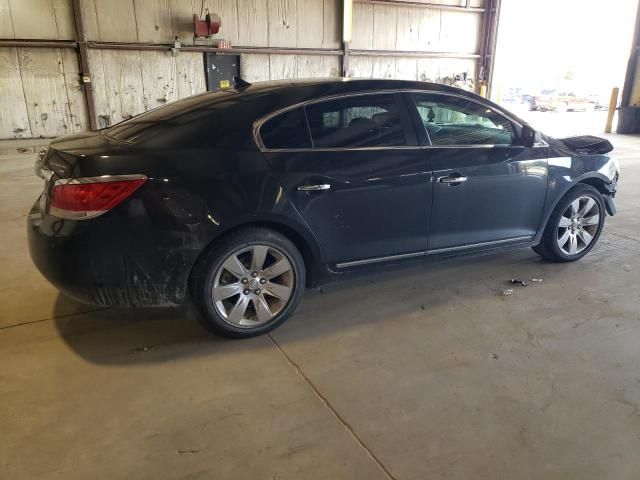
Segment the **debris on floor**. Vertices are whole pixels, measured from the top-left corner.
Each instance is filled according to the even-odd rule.
[[[492,353],[490,356],[491,359],[497,360],[499,357],[496,353]]]
[[[189,449],[185,450],[177,450],[177,453],[180,454],[195,454],[199,453],[200,450],[192,449]]]
[[[529,284],[527,280],[516,278],[512,278],[507,282],[513,285],[518,285],[526,288]],[[513,294],[514,290],[513,288],[508,288],[502,291],[502,296],[508,296]],[[535,283],[542,283],[544,278],[534,277],[529,279],[529,281]]]

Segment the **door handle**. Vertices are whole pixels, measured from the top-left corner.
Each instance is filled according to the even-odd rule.
[[[309,192],[318,191],[326,191],[331,189],[331,185],[329,184],[316,184],[314,185],[301,185],[297,187],[298,192],[299,191],[305,191]]]
[[[468,177],[464,176],[443,176],[445,177],[441,177],[437,178],[438,182],[453,185],[468,181]]]

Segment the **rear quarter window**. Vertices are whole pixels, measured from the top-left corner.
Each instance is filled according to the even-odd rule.
[[[302,108],[297,108],[278,115],[267,120],[260,128],[260,137],[265,148],[270,149],[285,149],[310,148],[311,144],[306,124],[304,112]]]

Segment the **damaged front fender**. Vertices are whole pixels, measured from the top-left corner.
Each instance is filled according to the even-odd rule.
[[[581,183],[589,184],[595,187],[602,193],[607,214],[612,215],[617,214],[614,199],[620,174],[620,168],[617,160],[608,154],[614,148],[608,140],[591,136],[581,136],[562,139],[557,139],[549,137],[544,138],[549,145],[548,169],[549,175],[549,180],[544,212],[534,243],[539,242],[549,218],[557,205],[570,189]]]

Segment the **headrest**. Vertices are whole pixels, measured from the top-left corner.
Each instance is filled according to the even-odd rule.
[[[349,123],[349,127],[372,128],[376,128],[377,124],[374,120],[366,118],[365,118],[360,117],[352,119]]]
[[[373,115],[373,120],[380,126],[387,126],[392,125],[398,123],[398,117],[395,113],[391,112],[383,112],[385,113],[380,113]]]

